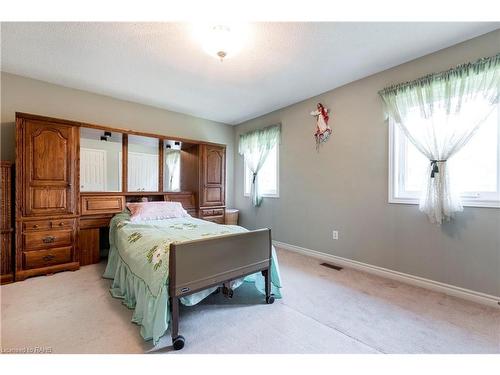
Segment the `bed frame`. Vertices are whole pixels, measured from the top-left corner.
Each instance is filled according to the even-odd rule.
[[[270,273],[272,248],[270,228],[251,231],[212,238],[195,240],[171,245],[169,257],[169,286],[171,317],[171,336],[174,349],[179,350],[183,348],[185,343],[185,338],[179,334],[179,299],[183,297],[211,287],[225,285],[235,280],[260,271],[265,278],[266,303],[270,304],[274,303],[274,296],[271,292],[271,277]]]

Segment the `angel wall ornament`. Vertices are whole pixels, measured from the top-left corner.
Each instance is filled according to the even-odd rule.
[[[329,109],[325,108],[321,103],[317,103],[317,110],[310,112],[311,115],[316,117],[316,130],[314,135],[316,142],[316,147],[319,151],[319,146],[323,143],[331,136],[332,130],[328,124],[329,118]]]

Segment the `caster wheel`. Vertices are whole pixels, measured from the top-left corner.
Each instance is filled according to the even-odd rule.
[[[231,288],[225,287],[223,287],[222,291],[224,296],[227,298],[232,298],[234,294],[234,292]]]
[[[273,304],[275,300],[275,298],[273,294],[269,295],[271,296],[266,297],[266,303],[269,304]]]
[[[184,347],[185,343],[185,338],[181,335],[178,336],[172,340],[173,342],[173,347],[175,351],[180,350]]]

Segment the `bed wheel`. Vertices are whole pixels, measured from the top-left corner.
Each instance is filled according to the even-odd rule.
[[[227,298],[233,298],[234,292],[231,288],[224,285],[222,288],[223,295]]]
[[[172,340],[173,342],[173,347],[175,351],[180,350],[184,347],[185,343],[185,338],[181,335],[180,335],[176,337]]]
[[[275,300],[275,298],[273,294],[270,294],[272,295],[266,297],[266,303],[269,304],[273,304]]]

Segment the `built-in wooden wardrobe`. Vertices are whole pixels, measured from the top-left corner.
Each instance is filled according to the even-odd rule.
[[[83,265],[99,262],[101,248],[107,246],[109,222],[113,215],[124,210],[127,201],[160,200],[181,202],[187,211],[193,216],[224,224],[225,200],[225,145],[216,144],[143,133],[117,128],[20,113],[16,113],[16,223],[15,280],[22,280],[31,276],[77,269]],[[120,191],[80,191],[80,133],[84,128],[102,131],[104,135],[120,133],[122,141],[120,156]],[[158,140],[158,187],[149,191],[128,191],[127,180],[129,139],[134,136],[142,136]],[[164,191],[164,151],[168,142],[182,144],[180,152],[180,187],[178,191]]]

